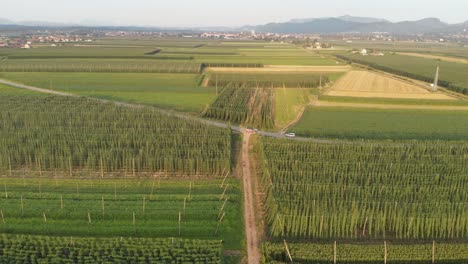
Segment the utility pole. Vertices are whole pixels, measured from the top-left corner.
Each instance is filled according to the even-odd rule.
[[[439,73],[439,68],[440,68],[438,64],[436,71],[435,77],[434,79],[433,90],[434,92],[437,91],[438,87]]]

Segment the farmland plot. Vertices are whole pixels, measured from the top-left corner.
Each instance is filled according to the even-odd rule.
[[[365,71],[351,71],[341,78],[335,84],[326,94],[332,96],[368,97],[373,98],[391,98],[414,99],[420,99],[449,100],[454,98],[440,92],[433,93],[428,90],[406,82],[381,75]]]

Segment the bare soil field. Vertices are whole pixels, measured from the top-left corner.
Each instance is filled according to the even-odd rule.
[[[369,98],[391,98],[414,99],[455,100],[455,98],[441,92],[431,92],[428,90],[413,84],[401,80],[395,79],[382,75],[366,71],[350,71],[343,77],[336,82],[325,94],[332,96],[366,97]]]
[[[402,52],[398,52],[397,54],[424,58],[431,59],[438,59],[444,61],[454,62],[459,63],[463,63],[468,64],[468,59],[458,58],[445,56],[437,55],[426,54],[418,53]]]
[[[206,68],[206,72],[229,72],[250,73],[254,73],[283,72],[281,73],[290,72],[321,72],[328,73],[341,72],[345,72],[351,70],[351,66],[294,66],[272,65],[267,65],[262,68],[232,68],[214,67]]]

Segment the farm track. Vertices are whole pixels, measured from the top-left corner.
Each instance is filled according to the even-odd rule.
[[[250,164],[249,151],[249,144],[250,134],[245,132],[243,134],[242,152],[242,156],[244,196],[244,217],[246,238],[247,250],[247,254],[248,264],[259,264],[261,259],[259,249],[259,240],[256,223],[257,225],[255,210],[255,201]]]
[[[210,120],[195,116],[178,112],[163,109],[151,106],[140,104],[121,102],[109,100],[90,97],[85,97],[87,98],[105,103],[113,103],[117,105],[122,106],[134,108],[151,108],[157,110],[159,113],[169,115],[180,118],[200,122],[212,126],[223,128],[229,128],[232,130],[240,133],[243,132],[243,128],[236,126],[230,126],[229,124],[217,121]],[[54,95],[74,97],[84,97],[79,95],[63,92],[41,88],[22,84],[2,79],[0,79],[0,84],[4,84],[13,87],[44,93]],[[297,137],[289,140],[308,141],[319,143],[334,143],[334,140],[327,140],[323,139],[307,138]],[[259,131],[258,134],[262,136],[268,137],[279,138],[285,138],[284,134],[264,131]]]

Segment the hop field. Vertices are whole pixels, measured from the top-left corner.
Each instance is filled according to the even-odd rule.
[[[203,115],[209,118],[213,118],[225,121],[247,125],[266,128],[270,128],[274,127],[274,113],[275,109],[274,100],[274,89],[264,88],[252,88],[244,86],[238,87],[232,84],[222,88],[220,94],[214,102],[208,108]]]
[[[310,239],[394,239],[398,240],[467,239],[468,215],[466,190],[468,166],[466,158],[468,146],[465,142],[436,142],[418,143],[414,142],[390,144],[382,143],[328,144],[293,142],[285,140],[263,139],[263,149],[266,163],[262,173],[262,180],[267,192],[266,215],[271,237],[284,237]]]
[[[184,176],[191,175],[203,177],[210,177],[230,172],[230,151],[231,143],[229,129],[214,128],[197,122],[165,115],[152,108],[130,108],[108,103],[102,103],[95,100],[76,97],[72,98],[49,96],[13,96],[0,96],[0,173],[8,176],[52,174],[67,177],[150,177],[159,173],[170,178],[175,175]]]
[[[230,73],[216,73],[209,76],[208,86],[217,86],[221,87],[229,85],[242,86],[258,88],[280,88],[284,87],[291,88],[316,88],[320,86],[324,86],[329,82],[328,77],[316,74],[290,73],[280,73],[254,74],[244,73],[240,74]]]

